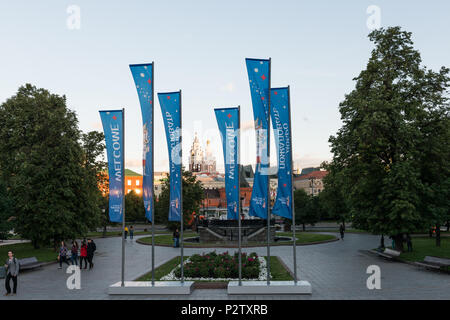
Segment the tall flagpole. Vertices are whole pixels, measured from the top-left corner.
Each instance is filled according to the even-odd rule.
[[[268,90],[269,94],[268,100],[267,131],[267,163],[268,161],[267,178],[268,182],[267,187],[267,245],[267,285],[270,285],[270,114],[271,92],[271,58],[269,58],[269,86]]]
[[[121,281],[121,286],[124,287],[125,269],[125,120],[124,122],[125,114],[125,110],[123,107],[122,112],[122,137],[123,141],[122,158],[123,179],[122,204],[123,215],[122,216],[122,260]]]
[[[154,245],[155,241],[154,228],[155,216],[154,203],[155,205],[154,196],[154,105],[153,101],[155,100],[154,93],[154,74],[155,70],[154,65],[154,61],[152,61],[152,80],[151,78],[152,86],[152,115],[151,119],[152,129],[152,141],[151,139],[152,147],[152,159],[151,172],[152,170],[151,179],[151,190],[152,198],[151,196],[152,205],[151,203],[152,213],[152,222],[151,220],[152,226],[152,247],[151,251],[152,257],[152,287],[155,283],[155,265],[154,261],[155,253],[155,247]]]
[[[238,252],[239,256],[238,260],[239,264],[239,286],[243,285],[242,284],[242,259],[241,254],[242,256],[241,247],[241,209],[242,211],[241,204],[240,181],[241,178],[240,173],[240,106],[238,106],[238,140],[237,142],[238,148],[238,199],[238,248],[239,246]]]
[[[180,231],[181,241],[181,282],[183,285],[184,281],[184,252],[183,247],[184,249],[183,236],[183,188],[182,163],[182,92],[180,88],[180,141],[179,139],[180,147],[180,173],[181,179],[180,190],[180,195],[181,223]]]
[[[293,162],[293,158],[292,151],[293,153],[292,138],[291,115],[290,92],[290,86],[288,86],[288,97],[289,119],[289,124],[290,146],[290,152],[291,174],[291,203],[292,221],[293,243],[293,256],[294,278],[294,283],[297,284],[297,268],[296,247],[296,233],[295,210],[294,202],[293,179],[293,170],[294,166]]]

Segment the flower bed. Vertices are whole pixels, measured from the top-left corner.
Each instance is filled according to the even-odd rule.
[[[210,281],[208,280],[225,281],[238,279],[238,253],[236,253],[232,256],[227,252],[218,255],[215,251],[210,253],[199,255],[200,254],[195,254],[189,257],[184,263],[184,275],[186,280],[201,280]],[[266,280],[267,276],[266,261],[263,257],[259,257],[255,252],[248,255],[246,253],[242,253],[242,278],[248,280]],[[168,274],[160,279],[163,280],[179,280],[181,277],[181,269],[179,265]]]

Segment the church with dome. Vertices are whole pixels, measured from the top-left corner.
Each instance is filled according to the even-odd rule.
[[[194,141],[191,147],[189,159],[189,169],[191,172],[214,173],[216,173],[216,160],[213,154],[211,145],[209,140],[207,140],[205,151],[202,147],[198,138],[197,133],[195,133]]]

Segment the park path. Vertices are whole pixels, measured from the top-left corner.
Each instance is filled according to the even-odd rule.
[[[366,234],[353,234],[347,233],[344,240],[322,244],[297,247],[298,267],[299,278],[310,281],[313,289],[312,296],[228,296],[224,289],[204,290],[196,290],[189,296],[109,296],[106,291],[109,285],[120,280],[121,270],[121,241],[120,237],[96,239],[97,251],[94,260],[95,266],[93,270],[81,270],[81,290],[69,290],[66,286],[66,281],[69,275],[65,273],[67,265],[58,270],[56,264],[49,265],[35,271],[23,273],[19,276],[19,284],[18,295],[13,297],[0,296],[0,299],[143,299],[254,299],[262,300],[267,299],[450,299],[450,275],[427,271],[411,265],[384,260],[366,253],[365,250],[378,247],[379,237]],[[126,280],[132,280],[149,270],[151,263],[151,246],[147,246],[128,240],[126,244]],[[381,290],[367,290],[366,285],[367,276],[366,270],[369,265],[378,265],[381,269]],[[156,246],[155,250],[156,258],[155,265],[159,266],[180,253],[179,249]],[[280,256],[287,266],[292,268],[292,246],[271,246],[271,254]],[[266,255],[266,247],[244,248],[245,252],[256,252],[260,255]],[[208,252],[214,249],[185,248],[185,254]],[[219,248],[217,252],[236,250]]]

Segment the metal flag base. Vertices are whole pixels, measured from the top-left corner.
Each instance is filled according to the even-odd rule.
[[[242,281],[242,285],[240,287],[238,281],[230,281],[228,285],[228,294],[254,294],[258,295],[271,294],[312,294],[312,289],[311,284],[307,281],[297,281],[297,284],[293,281],[271,281],[269,286],[266,281]]]
[[[136,295],[140,294],[149,295],[187,295],[191,294],[194,282],[192,281],[186,281],[183,283],[179,281],[155,281],[153,286],[151,281],[125,281],[123,288],[120,281],[113,284],[108,288],[108,294],[113,295]]]

